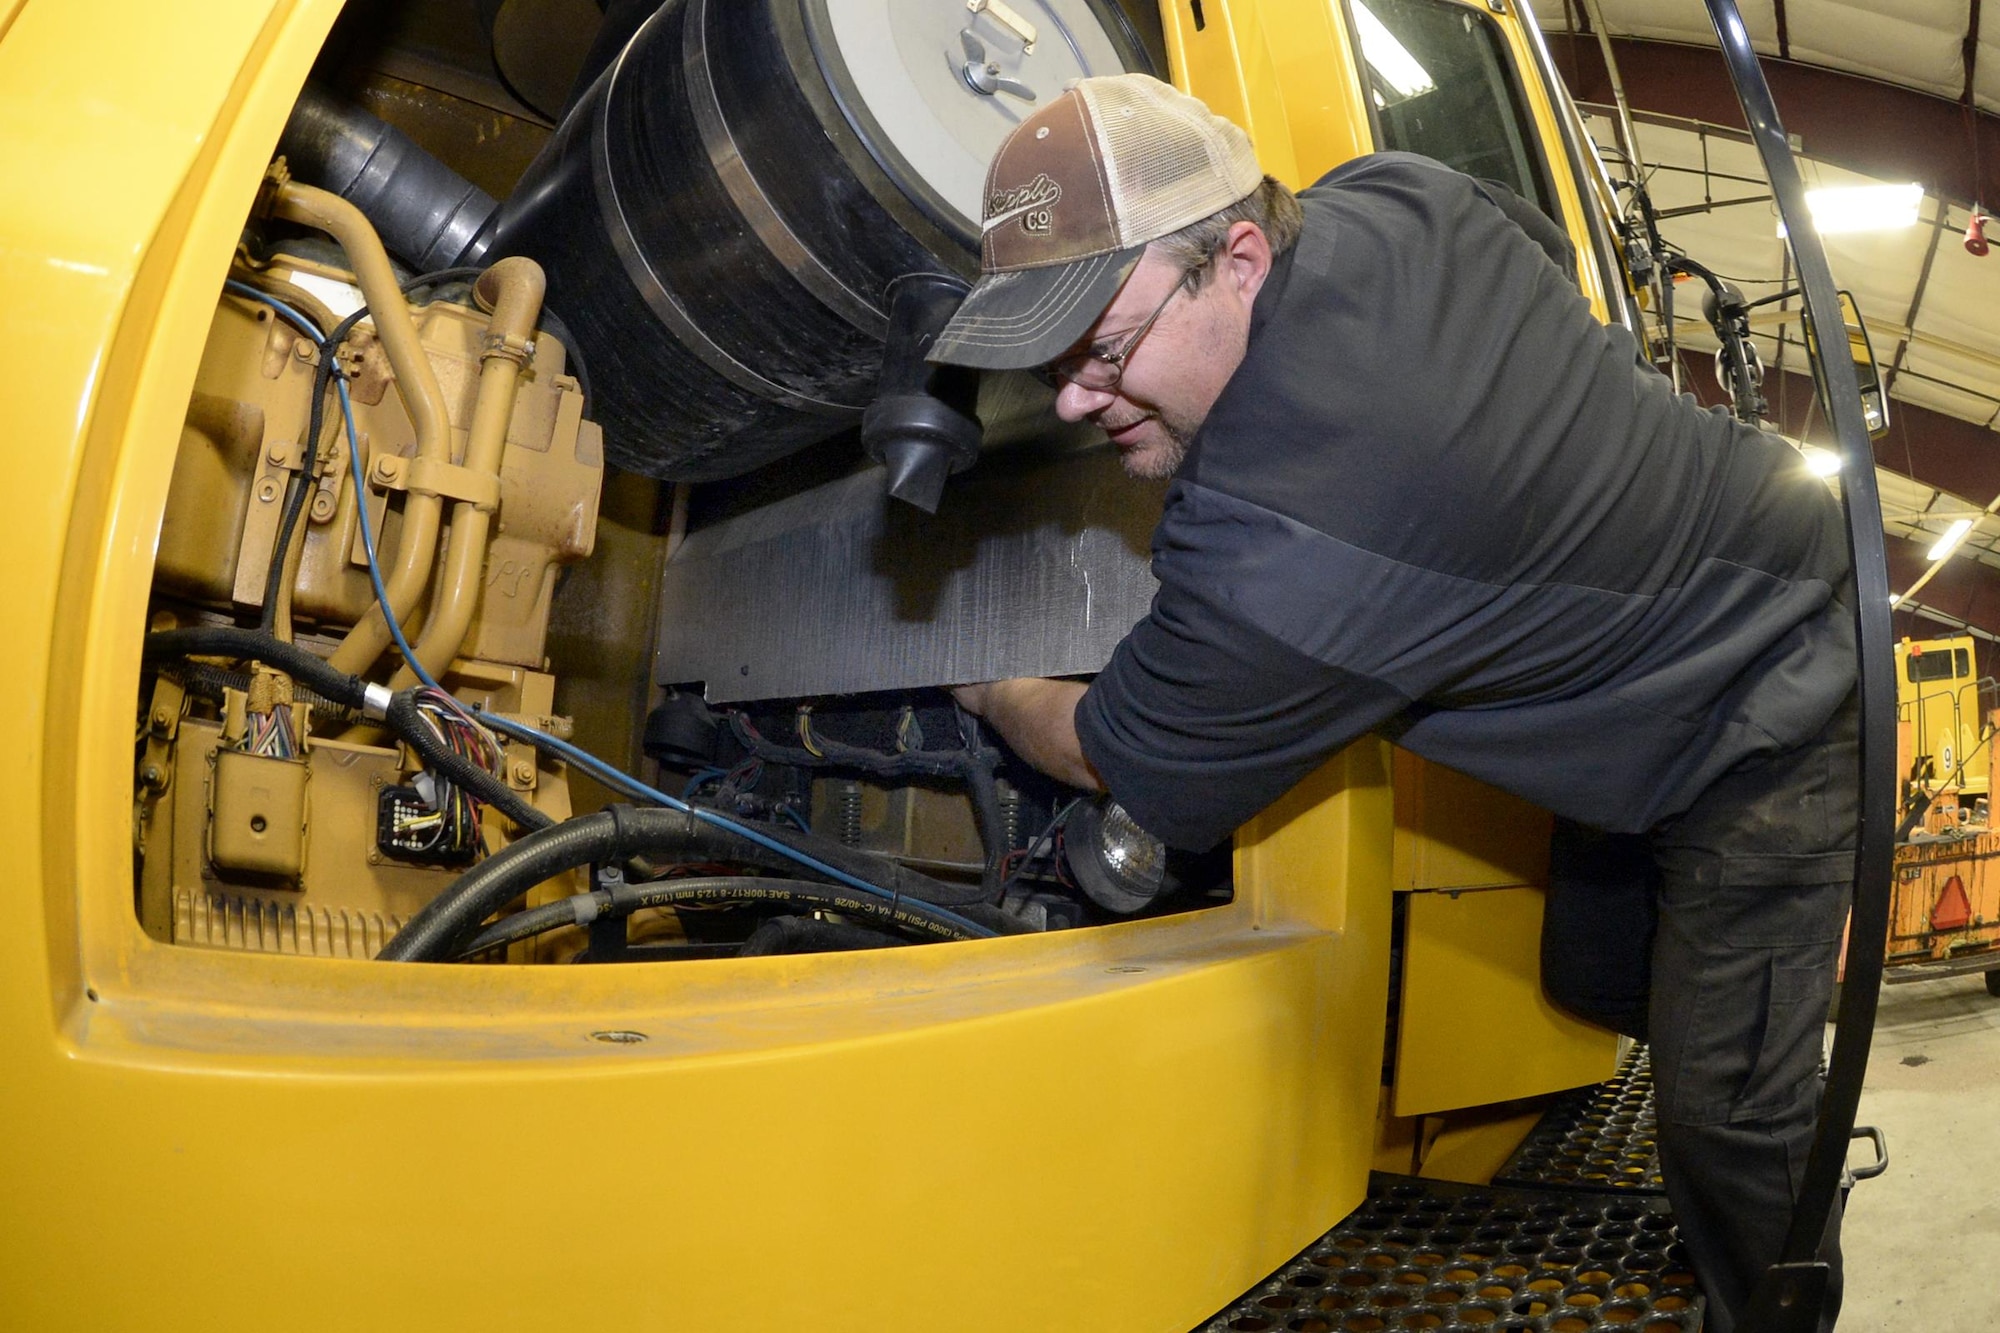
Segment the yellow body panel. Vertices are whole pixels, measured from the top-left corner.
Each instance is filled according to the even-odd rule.
[[[40,0],[0,11],[0,283],[0,397],[8,425],[9,496],[0,535],[11,643],[0,670],[14,758],[0,773],[0,1327],[45,1330],[460,1328],[1181,1329],[1233,1297],[1359,1201],[1373,1143],[1387,987],[1392,822],[1385,746],[1358,744],[1238,836],[1238,901],[1221,909],[1091,931],[876,953],[595,968],[396,966],[172,947],[142,933],[133,910],[130,783],[139,644],[175,444],[232,245],[280,128],[339,7],[333,0],[212,0],[194,11],[110,0]],[[1204,34],[1167,9],[1177,79],[1252,123],[1272,169],[1300,183],[1367,146],[1343,28],[1323,0],[1211,3]]]
[[[1265,171],[1297,190],[1343,162],[1374,148],[1354,52],[1343,16],[1329,0],[1204,0],[1202,27],[1195,27],[1195,7],[1171,2],[1160,7],[1172,78],[1178,87],[1203,98],[1215,111],[1242,126],[1251,138]]]
[[[1391,879],[1396,888],[1404,890],[1476,888],[1546,883],[1552,819],[1548,812],[1522,799],[1398,748],[1393,757],[1396,826]]]
[[[1413,893],[1408,899],[1393,1112],[1402,1116],[1498,1102],[1601,1081],[1615,1071],[1617,1036],[1556,1009],[1542,993],[1538,949],[1545,900],[1542,889],[1519,886],[1475,891]]]

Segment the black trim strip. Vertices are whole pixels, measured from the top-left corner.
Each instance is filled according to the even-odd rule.
[[[1820,354],[1828,418],[1834,424],[1842,455],[1842,478],[1858,604],[1862,774],[1854,894],[1837,1029],[1814,1143],[1780,1262],[1766,1271],[1739,1326],[1762,1333],[1816,1333],[1826,1293],[1827,1270],[1814,1257],[1840,1187],[1870,1046],[1887,944],[1895,819],[1895,682],[1885,544],[1871,448],[1851,360]],[[1844,331],[1838,337],[1813,339],[1818,348],[1845,346],[1844,320],[1825,253],[1805,206],[1804,188],[1774,101],[1734,0],[1705,0],[1735,89],[1788,229],[1812,328]]]

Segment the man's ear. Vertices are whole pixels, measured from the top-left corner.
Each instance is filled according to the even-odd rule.
[[[1220,274],[1226,282],[1233,283],[1239,299],[1247,306],[1252,303],[1272,269],[1273,255],[1268,238],[1258,225],[1247,220],[1239,220],[1231,225],[1220,248],[1217,262]]]

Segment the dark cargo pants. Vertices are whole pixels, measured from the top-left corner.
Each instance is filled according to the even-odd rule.
[[[1663,1175],[1680,1231],[1709,1304],[1705,1330],[1732,1333],[1765,1266],[1778,1259],[1813,1137],[1821,1091],[1822,1035],[1852,876],[1859,770],[1855,704],[1852,698],[1814,743],[1721,778],[1688,812],[1643,835],[1608,835],[1558,821],[1542,946],[1544,986],[1557,1004],[1650,1044]],[[1827,1330],[1841,1300],[1838,1203],[1819,1253],[1832,1266]]]

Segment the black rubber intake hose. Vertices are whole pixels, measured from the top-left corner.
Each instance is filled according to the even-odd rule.
[[[595,920],[627,916],[644,908],[696,905],[714,907],[775,906],[799,910],[836,911],[933,941],[973,938],[968,932],[913,899],[894,902],[839,885],[765,877],[716,876],[668,879],[595,890],[511,915],[484,929],[452,953],[463,959],[568,926],[587,926]],[[868,929],[871,942],[817,943],[810,947],[827,949],[872,947],[904,942]],[[745,947],[745,953],[790,952],[794,949]]]
[[[401,131],[309,82],[296,103],[278,146],[295,178],[333,192],[353,203],[374,225],[387,249],[419,271],[443,269],[483,247],[482,229],[497,210],[497,202],[413,142]]]
[[[366,704],[366,684],[361,677],[340,672],[315,654],[262,632],[228,627],[196,627],[150,633],[144,638],[143,661],[150,664],[163,660],[207,656],[257,661],[286,673],[332,703],[360,711]]]
[[[805,871],[783,856],[734,832],[679,811],[617,806],[527,835],[467,872],[413,916],[377,956],[383,961],[437,961],[453,956],[460,942],[475,932],[480,922],[535,885],[576,867],[622,861],[633,856],[667,853],[695,860],[721,860]],[[884,859],[816,839],[766,826],[757,832],[802,849],[830,866],[877,886],[884,894],[921,904],[958,898],[970,890],[941,883]],[[843,890],[859,898],[872,897],[853,890]]]

